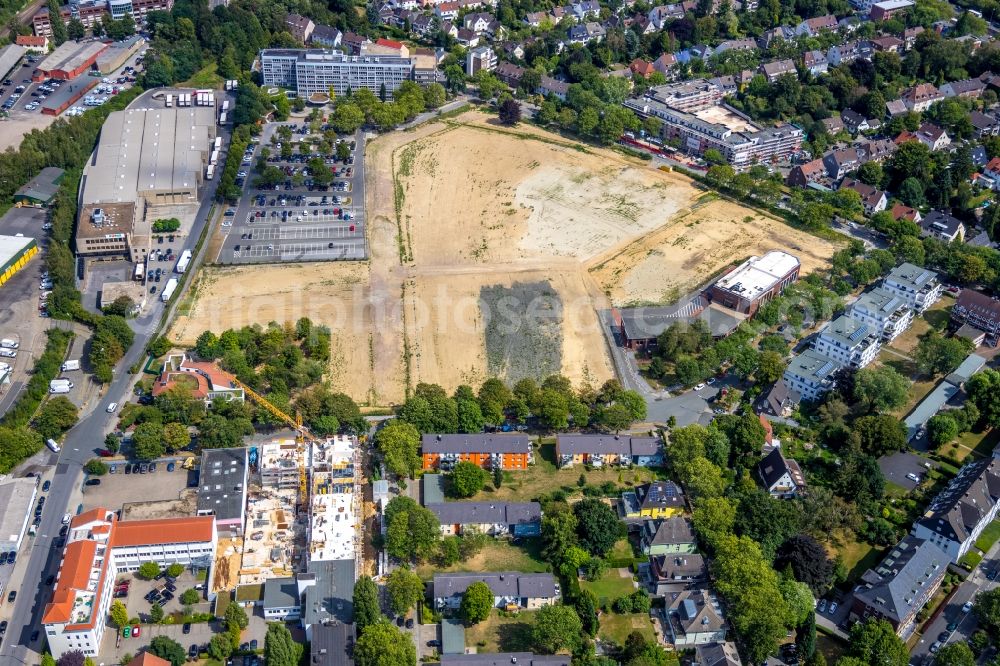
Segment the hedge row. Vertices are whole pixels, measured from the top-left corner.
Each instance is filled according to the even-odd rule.
[[[70,331],[59,329],[51,329],[46,332],[48,339],[45,350],[34,366],[31,377],[22,395],[3,417],[0,424],[7,427],[18,427],[25,426],[30,422],[41,403],[48,394],[50,381],[58,376],[61,371],[61,366],[67,352],[68,345],[74,334]]]

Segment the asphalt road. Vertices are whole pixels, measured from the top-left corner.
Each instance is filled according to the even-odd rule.
[[[144,359],[146,346],[156,330],[163,312],[164,305],[158,299],[147,315],[132,322],[136,334],[134,343],[116,369],[114,378],[97,407],[86,413],[65,438],[57,462],[55,474],[32,550],[6,634],[0,646],[0,664],[34,664],[41,647],[40,643],[28,644],[32,631],[39,628],[42,611],[50,599],[50,590],[42,584],[47,575],[56,573],[62,551],[53,549],[64,513],[75,513],[75,507],[70,507],[71,493],[82,484],[82,467],[103,445],[104,436],[112,429],[116,417],[105,412],[104,405],[113,400],[121,404],[127,401],[135,378],[126,369]],[[183,247],[192,251],[205,225],[214,200],[216,181],[212,181],[204,195],[191,232]],[[225,142],[228,146],[229,134],[224,133]]]

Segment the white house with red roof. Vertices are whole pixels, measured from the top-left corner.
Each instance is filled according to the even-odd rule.
[[[154,397],[162,394],[176,387],[181,386],[188,388],[194,398],[203,400],[208,406],[216,399],[245,401],[245,393],[243,388],[237,384],[235,376],[225,371],[215,362],[201,362],[193,360],[185,354],[176,354],[167,357],[160,375],[154,383],[152,393]]]
[[[119,522],[114,511],[104,508],[96,508],[78,515],[71,520],[59,570],[50,601],[45,605],[42,620],[50,652],[56,658],[69,651],[78,650],[91,657],[98,655],[105,630],[116,576],[119,572],[136,570],[142,562],[152,561],[162,566],[178,563],[186,566],[195,565],[208,568],[212,563],[217,542],[213,516],[203,516]]]

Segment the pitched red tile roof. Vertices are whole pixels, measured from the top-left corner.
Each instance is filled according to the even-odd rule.
[[[134,657],[126,666],[171,666],[171,662],[148,652],[142,652]]]
[[[56,623],[68,623],[72,616],[73,605],[76,590],[83,590],[87,588],[97,551],[97,542],[89,540],[78,540],[67,545],[64,554],[52,601],[46,606],[42,620],[43,624]]]
[[[116,524],[111,541],[111,547],[125,547],[129,546],[200,542],[211,541],[214,529],[214,519],[211,515],[190,517],[146,520],[123,521]]]
[[[400,42],[386,39],[380,37],[376,42],[377,45],[384,46],[397,49],[401,49],[404,45]]]

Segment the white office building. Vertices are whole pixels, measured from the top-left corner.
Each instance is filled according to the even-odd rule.
[[[71,519],[62,559],[50,601],[45,605],[42,620],[50,653],[57,659],[67,652],[77,650],[90,657],[97,657],[104,634],[116,576],[119,572],[136,570],[142,562],[152,561],[164,567],[174,563],[207,567],[211,565],[216,545],[214,516],[118,522],[114,511],[104,508],[95,508]]]
[[[407,57],[377,54],[347,55],[338,51],[315,49],[265,49],[260,53],[261,71],[264,85],[295,89],[298,96],[306,98],[315,93],[328,94],[332,89],[336,96],[343,96],[361,88],[367,88],[377,95],[385,94],[387,99],[391,99],[392,95],[404,81],[411,80],[413,73],[413,61]]]

